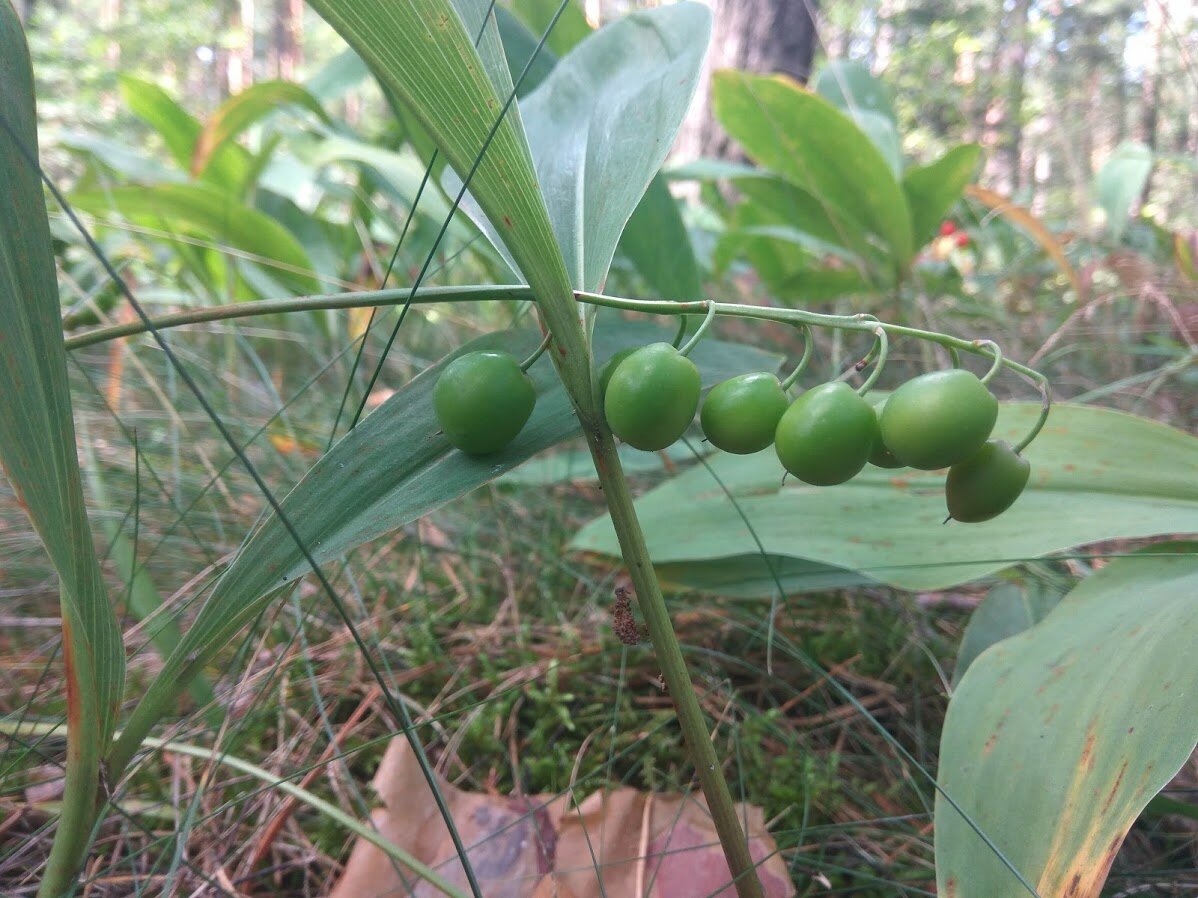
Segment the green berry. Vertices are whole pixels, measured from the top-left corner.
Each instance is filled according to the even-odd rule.
[[[617,365],[611,374],[604,397],[605,416],[612,431],[626,443],[638,449],[653,451],[664,449],[681,437],[693,419],[698,406],[701,387],[701,379],[697,367],[669,343],[655,343],[635,351]]]
[[[442,431],[453,446],[470,455],[481,456],[498,452],[514,440],[531,415],[537,399],[532,379],[521,369],[517,358],[505,352],[481,351],[464,354],[450,362],[440,374],[433,391],[434,410]]]
[[[723,381],[710,391],[703,402],[700,418],[705,437],[718,448],[734,454],[751,454],[766,448],[773,443],[778,422],[788,407],[788,401],[777,377],[767,371],[742,375]]]
[[[873,408],[846,383],[836,382],[818,386],[800,396],[780,419],[775,436],[775,448],[779,459],[788,472],[806,483],[822,486],[843,483],[857,474],[867,462],[875,440],[877,424]]]

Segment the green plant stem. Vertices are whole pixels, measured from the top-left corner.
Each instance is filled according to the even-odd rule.
[[[714,822],[739,898],[765,898],[745,835],[714,747],[662,594],[634,508],[633,499],[621,466],[614,439],[604,423],[585,428],[594,463],[639,606],[647,624],[662,676],[675,707],[685,744]]]
[[[968,340],[941,333],[879,321],[872,315],[839,316],[786,308],[774,308],[700,300],[684,302],[634,299],[578,291],[574,294],[580,303],[648,314],[670,316],[713,313],[722,316],[772,321],[799,326],[813,326],[840,330],[873,331],[880,326],[891,338],[903,336],[938,344],[954,354],[963,351],[993,359],[994,354],[988,341]],[[151,320],[156,328],[164,329],[193,324],[279,313],[399,305],[409,300],[410,288],[380,290],[259,301],[196,309],[167,315]],[[524,285],[479,286],[426,288],[419,289],[412,301],[416,304],[536,299],[531,287]],[[65,339],[66,349],[72,350],[118,338],[136,335],[147,331],[143,322],[137,322],[94,329]],[[1003,357],[1001,365],[1042,385],[1045,377],[1036,370]]]
[[[520,363],[519,367],[521,371],[527,372],[531,367],[544,353],[552,339],[552,335],[547,333],[542,341],[530,356]]]
[[[683,350],[691,350],[714,315],[772,321],[808,328],[814,326],[843,330],[875,332],[882,341],[888,336],[903,336],[934,343],[947,349],[957,366],[960,350],[992,359],[992,367],[983,379],[988,382],[1003,366],[1031,380],[1040,389],[1045,407],[1039,422],[1017,448],[1017,452],[1028,445],[1041,429],[1052,403],[1047,378],[1040,372],[1004,357],[995,343],[989,340],[968,340],[932,331],[882,322],[872,315],[837,316],[796,309],[768,308],[703,300],[684,302],[633,299],[579,291],[573,295],[581,303],[649,314],[683,316],[704,313],[705,323]],[[166,315],[152,322],[159,329],[199,323],[277,313],[405,304],[413,294],[409,287],[390,290],[335,294],[262,301],[204,308]],[[507,300],[536,300],[532,288],[522,285],[425,288],[417,291],[411,301],[418,304]],[[99,328],[65,339],[66,349],[70,350],[147,331],[144,322]],[[578,391],[580,383],[566,376],[576,369],[558,369],[571,391]],[[796,371],[783,382],[786,390],[791,386],[807,361],[808,349]],[[861,391],[870,388],[880,372],[881,360]]]
[[[83,657],[91,648],[78,635],[82,630],[69,602],[64,599],[61,604],[63,616],[63,647],[66,664],[68,720],[64,789],[60,815],[47,864],[37,891],[38,898],[67,898],[74,893],[90,845],[97,814],[101,771],[100,723],[97,715],[98,705],[94,681],[79,675],[80,665],[72,659]]]
[[[980,380],[983,384],[988,384],[993,377],[998,373],[1002,366],[1003,357],[1001,347],[996,342],[989,340],[976,341],[981,346],[988,346],[992,351],[994,358],[992,366]]]
[[[870,374],[857,390],[859,396],[865,396],[873,386],[880,376],[888,356],[888,339],[885,329],[879,326],[875,327],[876,341],[874,346],[866,357],[865,362],[867,364],[876,357],[873,369]]]
[[[707,311],[703,321],[695,333],[686,344],[679,348],[679,354],[683,356],[688,356],[698,344],[704,336],[715,316],[715,304],[709,301]]]
[[[187,325],[280,313],[404,305],[412,294],[410,287],[376,291],[364,291],[256,301],[192,309],[151,319],[155,329],[160,330]],[[413,304],[428,304],[461,301],[529,300],[534,297],[530,288],[525,285],[431,287],[419,289],[411,300]],[[147,331],[145,324],[138,320],[120,325],[97,328],[66,338],[64,342],[68,351],[123,337],[137,335]]]
[[[809,325],[801,326],[804,336],[804,350],[801,359],[792,372],[781,381],[781,386],[784,391],[790,390],[807,367],[813,353],[813,340]]]
[[[873,331],[880,326],[889,336],[904,336],[922,340],[953,349],[993,358],[993,353],[984,342],[964,339],[932,331],[879,321],[871,315],[840,316],[787,308],[774,308],[728,303],[715,303],[715,314],[729,317],[757,319],[797,325],[807,325],[838,330]],[[577,296],[580,302],[648,314],[670,315],[707,313],[709,300],[682,302],[632,299],[591,293],[579,292]],[[1044,376],[1035,370],[1003,357],[1002,365],[1031,379],[1038,384],[1044,382]]]

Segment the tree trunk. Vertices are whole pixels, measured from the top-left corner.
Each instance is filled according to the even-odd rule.
[[[1163,3],[1147,3],[1146,8],[1147,27],[1149,35],[1149,48],[1143,75],[1141,94],[1140,140],[1155,152],[1158,147],[1158,119],[1161,96],[1160,84],[1161,74],[1161,56],[1163,45],[1163,33],[1166,26],[1166,13]],[[1151,171],[1141,192],[1141,202],[1147,202],[1152,186]]]
[[[712,0],[714,23],[712,42],[699,83],[695,100],[675,146],[678,154],[684,158],[710,157],[735,158],[738,154],[728,137],[713,116],[710,101],[711,73],[717,69],[734,68],[760,73],[783,73],[805,84],[809,76],[817,39],[814,18],[818,10],[818,0]]]
[[[303,61],[302,44],[302,28],[303,0],[275,0],[275,14],[272,32],[273,66],[277,78],[294,82]]]
[[[1025,91],[1024,84],[1028,46],[1028,20],[1031,0],[1016,0],[1011,16],[1011,39],[1007,55],[1007,74],[1008,88],[1004,114],[1006,131],[1003,149],[1008,176],[1007,195],[1013,196],[1021,189],[1023,138],[1023,106]]]

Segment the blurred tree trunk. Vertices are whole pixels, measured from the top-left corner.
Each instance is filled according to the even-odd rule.
[[[226,4],[227,16],[225,27],[228,32],[237,36],[236,44],[218,51],[217,91],[221,99],[237,94],[252,85],[255,44],[255,9],[254,0],[231,0]]]
[[[272,63],[277,78],[294,82],[303,61],[302,40],[303,0],[275,0],[274,17],[272,32]]]
[[[1022,188],[1023,106],[1025,95],[1025,77],[1028,46],[1028,21],[1030,9],[1030,0],[1016,0],[1008,27],[1011,39],[1007,54],[1006,74],[1007,78],[1007,94],[1004,115],[1006,132],[1003,149],[1008,179],[1007,195],[1013,196]]]
[[[1148,36],[1148,49],[1141,88],[1140,140],[1155,152],[1158,148],[1159,105],[1161,98],[1161,55],[1163,47],[1163,35],[1166,25],[1166,11],[1163,3],[1148,2],[1145,6]],[[1141,194],[1141,201],[1146,202],[1151,189],[1152,179],[1151,171]]]
[[[818,10],[818,0],[711,0],[714,19],[712,42],[699,83],[696,98],[674,148],[684,158],[710,157],[734,158],[739,155],[713,116],[710,102],[711,72],[724,68],[735,68],[760,73],[783,73],[803,83],[808,80],[817,40],[815,17]]]

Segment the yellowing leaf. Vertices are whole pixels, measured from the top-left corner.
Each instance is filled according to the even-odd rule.
[[[1054,261],[1069,280],[1080,301],[1086,296],[1083,286],[1076,272],[1068,260],[1062,244],[1040,220],[1028,210],[1016,204],[994,191],[975,185],[971,185],[966,188],[966,195],[991,209],[1009,220],[1021,228],[1040,245],[1047,255]]]

